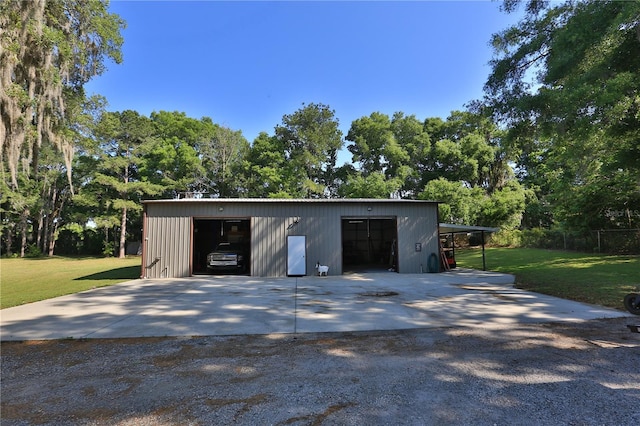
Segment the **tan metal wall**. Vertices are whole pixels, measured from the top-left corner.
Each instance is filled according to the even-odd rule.
[[[144,252],[146,259],[143,259],[143,271],[145,277],[155,278],[185,277],[190,275],[190,241],[191,217],[187,216],[148,217],[145,241],[142,243],[146,245]]]
[[[252,276],[287,276],[287,235],[305,235],[307,239],[307,275],[314,274],[316,261],[330,266],[329,275],[338,275],[342,273],[341,218],[346,217],[377,218],[396,218],[398,230],[398,272],[403,273],[418,273],[426,270],[429,256],[432,252],[438,254],[438,236],[437,203],[403,200],[216,200],[210,199],[194,200],[176,200],[152,201],[144,203],[147,213],[143,270],[148,278],[183,277],[191,275],[192,242],[193,234],[192,230],[193,218],[212,219],[251,218],[251,259],[250,272]],[[422,243],[422,251],[415,252],[415,243]]]

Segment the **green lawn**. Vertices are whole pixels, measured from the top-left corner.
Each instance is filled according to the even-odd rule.
[[[486,258],[487,270],[514,274],[516,278],[516,287],[573,300],[623,309],[622,300],[626,294],[637,289],[640,285],[640,256],[625,255],[615,256],[537,249],[507,248],[486,248]],[[482,249],[465,249],[456,251],[456,260],[459,267],[482,269]]]
[[[0,309],[69,294],[139,278],[141,269],[141,257],[131,257],[124,259],[111,258],[69,257],[59,257],[58,256],[28,259],[0,259]]]

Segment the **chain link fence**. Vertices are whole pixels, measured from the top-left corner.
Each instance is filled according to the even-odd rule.
[[[595,238],[597,243],[596,247],[599,252],[606,253],[629,254],[640,254],[640,229],[621,229],[619,230],[604,230],[592,231],[592,235],[595,234]]]
[[[496,246],[505,246],[539,248],[576,251],[590,253],[629,254],[640,254],[640,229],[626,229],[594,230],[586,232],[581,232],[543,229],[504,231],[492,235],[489,244]],[[473,245],[472,236],[468,241]]]

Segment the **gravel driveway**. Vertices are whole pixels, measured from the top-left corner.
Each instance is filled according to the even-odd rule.
[[[180,338],[115,339],[2,342],[2,390],[1,410],[2,425],[52,424],[59,425],[214,425],[310,425],[383,424],[406,425],[640,425],[640,334],[631,333],[624,325],[640,322],[628,317],[572,323],[524,324],[489,330],[478,327],[456,327],[368,332],[290,334]]]

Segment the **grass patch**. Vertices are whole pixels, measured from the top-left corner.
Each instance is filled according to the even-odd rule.
[[[55,257],[48,257],[25,259],[18,258],[0,260],[0,309],[74,293],[94,288],[101,287],[139,278],[141,261],[140,257],[129,257],[124,259],[112,258],[70,257]]]
[[[637,290],[640,285],[640,256],[626,255],[604,255],[537,249],[513,248],[486,248],[486,258],[487,270],[514,274],[516,278],[516,287],[568,299],[622,309],[622,300],[627,293]],[[482,252],[478,249],[456,249],[456,260],[459,267],[478,269],[482,269]]]

